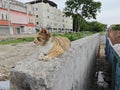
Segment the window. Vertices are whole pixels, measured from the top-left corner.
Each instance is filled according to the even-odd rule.
[[[64,23],[63,25],[63,29],[65,27]]]
[[[4,15],[2,13],[2,20],[4,20]]]
[[[29,10],[29,14],[32,14],[31,10],[30,12]]]
[[[5,4],[3,3],[2,2],[2,7],[5,8]]]
[[[38,15],[36,15],[36,18],[38,18]]]
[[[6,20],[8,20],[7,14],[6,16]]]
[[[39,23],[40,22],[36,22],[37,26]]]
[[[29,19],[29,23],[32,22],[32,18],[30,16]]]
[[[56,17],[54,17],[54,20],[56,20]]]
[[[34,7],[32,8],[33,10],[34,12]]]
[[[38,11],[38,8],[36,8],[36,11]]]
[[[49,16],[46,17],[49,19]]]
[[[49,9],[47,9],[47,12],[49,12]]]

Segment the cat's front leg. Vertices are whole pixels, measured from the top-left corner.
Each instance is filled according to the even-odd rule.
[[[44,53],[40,53],[38,57],[39,60],[43,60],[47,61],[51,59],[52,58],[48,56],[43,54]]]
[[[44,60],[47,61],[51,60],[52,58],[47,55],[47,56],[44,57]]]
[[[48,61],[51,60],[51,59],[56,57],[60,55],[64,52],[62,49],[61,51],[57,51],[49,53],[47,56],[45,56],[44,60]]]
[[[46,56],[42,53],[40,53],[38,57],[39,60],[43,60],[45,57]]]

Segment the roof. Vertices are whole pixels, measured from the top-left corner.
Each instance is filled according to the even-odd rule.
[[[40,2],[49,3],[49,5],[53,6],[51,7],[56,7],[57,9],[57,4],[51,1],[47,0],[33,0],[35,1],[27,2],[27,3],[31,4],[42,3]]]

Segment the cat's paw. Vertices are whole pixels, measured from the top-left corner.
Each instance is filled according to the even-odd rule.
[[[39,60],[43,60],[45,57],[43,53],[40,53],[40,55],[38,57]]]
[[[45,56],[44,59],[45,61],[49,61],[51,58],[52,57]]]

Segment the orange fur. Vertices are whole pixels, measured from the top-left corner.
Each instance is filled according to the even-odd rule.
[[[64,51],[68,50],[71,44],[69,39],[65,37],[57,36],[51,36],[51,35],[48,31],[47,29],[43,29],[37,33],[35,39],[34,38],[34,43],[41,46],[40,50],[41,48],[40,56],[39,54],[38,59],[42,59],[49,60],[60,55],[64,53]],[[46,56],[44,55],[47,54]]]

